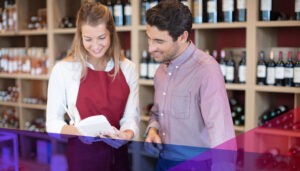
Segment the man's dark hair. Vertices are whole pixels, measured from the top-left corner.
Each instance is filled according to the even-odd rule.
[[[157,27],[159,30],[164,31],[168,31],[170,35],[173,39],[173,41],[176,41],[179,36],[185,31],[187,31],[189,35],[188,36],[188,40],[190,40],[190,38],[192,27],[192,16],[191,12],[188,7],[177,0],[161,0],[157,5],[150,9],[146,12],[146,20],[148,25]]]

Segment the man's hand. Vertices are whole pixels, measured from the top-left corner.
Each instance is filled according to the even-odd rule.
[[[150,128],[148,132],[147,136],[145,140],[144,147],[147,152],[154,155],[159,154],[159,153],[162,149],[162,142],[160,136],[158,134],[156,129],[154,128]]]

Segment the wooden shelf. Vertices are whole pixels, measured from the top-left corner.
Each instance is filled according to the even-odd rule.
[[[54,33],[57,34],[75,34],[76,30],[76,28],[56,28],[55,30],[54,28]]]
[[[280,129],[268,128],[256,128],[255,131],[255,133],[260,134],[265,134],[277,136],[284,136],[289,137],[300,138],[300,130],[284,130]]]
[[[6,31],[4,32],[0,32],[0,37],[12,36],[16,36],[18,34],[14,31]]]
[[[273,93],[271,92],[278,93],[294,93],[299,94],[300,92],[300,88],[298,87],[291,87],[275,86],[257,86],[259,85],[255,86],[255,90],[258,92],[269,92]]]
[[[0,73],[0,78],[4,78],[19,79],[35,80],[47,80],[49,79],[49,75],[39,75],[23,74],[14,74],[4,73]]]
[[[234,126],[234,130],[238,132],[244,132],[245,131],[245,127],[243,126]]]
[[[0,101],[0,105],[5,106],[18,107],[19,107],[19,103],[15,102],[8,102]]]
[[[132,26],[118,26],[117,28],[116,26],[116,31],[119,32],[124,32],[131,31],[132,30]]]
[[[44,29],[40,30],[22,30],[16,33],[19,35],[47,35],[48,34],[48,30]]]
[[[193,24],[193,27],[191,28],[199,30],[204,29],[216,29],[233,28],[246,28],[247,24],[246,22],[234,22],[230,23],[221,22],[217,23],[207,23],[197,24]]]
[[[27,104],[23,103],[22,102],[21,107],[32,109],[45,110],[46,110],[46,106],[47,108],[46,104],[42,105],[40,104]]]
[[[140,85],[149,86],[153,86],[154,84],[152,79],[139,79],[139,83]]]
[[[298,27],[300,26],[300,22],[298,21],[258,21],[256,24],[257,27]]]
[[[246,89],[246,85],[244,84],[239,84],[233,83],[235,84],[225,84],[227,90],[241,90],[245,91]]]

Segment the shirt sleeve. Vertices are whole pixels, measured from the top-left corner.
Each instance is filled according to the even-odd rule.
[[[62,71],[63,67],[62,63],[57,63],[53,68],[50,77],[48,85],[48,94],[46,114],[46,128],[47,132],[52,133],[60,134],[62,129],[62,128],[66,123],[64,120],[64,115],[65,111],[64,110],[63,105],[66,105],[66,98],[65,85],[64,72]]]
[[[138,73],[135,64],[130,61],[126,59],[125,60],[123,66],[124,64],[124,66],[122,70],[125,76],[130,89],[130,93],[127,102],[125,109],[124,115],[120,121],[121,128],[120,129],[121,131],[126,130],[128,129],[133,131],[134,133],[134,139],[137,140],[139,136],[139,125],[140,119],[139,100],[138,77]]]
[[[224,79],[221,73],[219,66],[216,64],[209,64],[203,68],[207,73],[202,81],[200,89],[200,100],[201,98],[200,106],[202,115],[204,119],[205,124],[207,128],[209,137],[211,143],[212,157],[213,164],[212,165],[212,170],[218,170],[222,168],[227,168],[224,170],[234,170],[235,166],[236,154],[236,142],[234,138],[235,136],[232,119],[231,116],[229,103],[225,86]]]
[[[203,70],[205,70],[206,75],[204,75],[201,83],[199,95],[201,100],[200,105],[201,112],[206,126],[208,130],[211,147],[215,147],[235,137],[232,120],[231,116],[229,103],[225,86],[224,79],[221,73],[219,66],[216,64],[211,64],[204,66]]]

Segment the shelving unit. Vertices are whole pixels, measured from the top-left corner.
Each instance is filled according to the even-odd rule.
[[[247,0],[247,22],[241,22],[225,23],[221,22],[213,24],[209,23],[197,24],[193,24],[193,35],[192,39],[196,46],[201,49],[218,50],[226,48],[244,48],[247,53],[247,80],[246,84],[225,84],[229,97],[237,95],[244,104],[245,108],[245,127],[235,127],[236,132],[243,132],[251,130],[257,126],[259,115],[267,109],[283,101],[275,101],[276,97],[280,95],[290,108],[300,107],[300,88],[290,87],[262,86],[256,85],[256,71],[257,53],[262,49],[270,49],[277,46],[286,47],[300,47],[300,40],[296,36],[288,33],[290,29],[293,34],[300,35],[300,21],[271,21],[267,22],[259,21],[259,0]],[[75,28],[63,29],[58,27],[58,23],[63,16],[75,16],[83,0],[42,0],[38,1],[28,0],[16,0],[18,11],[18,30],[10,32],[0,33],[0,47],[22,47],[26,48],[38,46],[48,48],[48,52],[50,69],[54,66],[58,54],[69,49],[76,29]],[[16,74],[0,73],[0,90],[13,83],[19,87],[19,98],[17,102],[6,102],[0,101],[0,109],[3,107],[15,107],[18,113],[21,131],[25,128],[25,122],[36,116],[40,117],[44,117],[46,105],[35,105],[22,103],[22,97],[34,95],[46,98],[47,82],[50,74],[33,76],[28,74]],[[140,58],[143,50],[147,48],[146,26],[140,24],[140,6],[141,1],[136,0],[132,0],[132,26],[127,26],[117,27],[117,31],[120,37],[122,48],[131,50],[131,60],[139,66]],[[154,91],[153,84],[153,80],[149,80],[139,79],[140,94],[141,120],[141,141],[143,140],[142,135],[149,119],[145,114],[143,107],[153,102],[153,97]],[[39,8],[45,8],[47,12],[47,29],[39,30],[26,30],[26,24],[29,15],[34,15]],[[153,164],[154,159],[142,153],[132,152],[133,170],[141,170],[145,163],[148,165]],[[298,139],[298,132],[264,129],[258,132],[258,137],[265,134],[277,135]],[[274,8],[279,9],[284,7],[279,7],[282,2],[277,0],[273,0]],[[289,9],[295,1],[288,0],[283,3],[290,4],[285,7]],[[58,153],[63,151],[53,147],[53,153]],[[247,142],[252,141],[254,139],[245,140],[247,148]],[[52,146],[62,148],[57,143]],[[262,150],[263,142],[258,148]],[[4,0],[0,0],[0,4],[3,4]],[[294,118],[300,119],[300,115]],[[43,137],[39,137],[35,139],[43,139]],[[285,146],[289,147],[290,143]],[[138,159],[141,155],[142,159]]]

